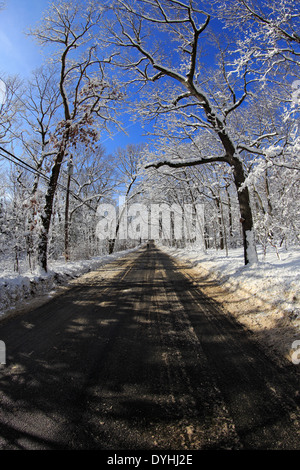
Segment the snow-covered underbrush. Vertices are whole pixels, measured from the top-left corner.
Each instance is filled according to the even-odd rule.
[[[49,262],[49,268],[47,273],[42,273],[37,270],[33,272],[29,271],[21,274],[16,273],[9,270],[5,270],[0,273],[0,316],[25,301],[44,294],[48,293],[56,287],[65,284],[69,281],[96,269],[117,259],[124,256],[130,252],[135,250],[136,248],[131,249],[119,252],[109,255],[105,255],[86,260],[76,261],[67,263],[63,260]]]

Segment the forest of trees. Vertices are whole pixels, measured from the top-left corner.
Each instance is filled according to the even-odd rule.
[[[300,6],[298,0],[227,0],[204,2],[195,0],[117,0],[107,3],[95,0],[57,0],[52,2],[38,25],[32,25],[28,32],[43,48],[46,59],[42,67],[34,71],[27,83],[6,70],[0,70],[0,77],[5,86],[0,103],[0,157],[1,161],[0,210],[0,259],[10,261],[17,272],[25,265],[29,268],[47,270],[49,259],[81,259],[130,247],[141,240],[118,240],[118,223],[114,239],[100,241],[95,234],[99,217],[97,207],[102,203],[118,204],[120,194],[130,202],[205,205],[204,247],[227,251],[231,248],[244,247],[244,264],[257,262],[256,247],[276,249],[300,245],[299,223],[300,115]],[[128,145],[109,154],[101,140],[117,132],[125,132],[128,116],[142,125],[149,134],[146,143]],[[169,242],[179,244],[194,243],[191,239]]]

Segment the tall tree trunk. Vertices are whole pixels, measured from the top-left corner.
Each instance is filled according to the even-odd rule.
[[[233,222],[232,211],[231,198],[229,192],[229,185],[226,185],[225,190],[226,190],[228,206],[228,212],[229,230],[229,239],[231,243],[233,236]]]
[[[250,197],[248,187],[244,184],[246,179],[244,170],[242,162],[238,158],[234,157],[232,160],[233,173],[238,199],[240,211],[240,221],[242,225],[242,229],[244,252],[244,260],[246,265],[250,263],[257,263],[257,255],[254,236],[254,232],[252,212],[251,208]]]
[[[70,256],[69,249],[69,227],[70,223],[69,216],[69,205],[70,193],[70,189],[72,170],[72,156],[69,161],[68,170],[67,187],[66,196],[65,211],[65,215],[64,236],[64,247],[65,261],[69,261]]]
[[[222,204],[219,196],[215,196],[215,200],[217,208],[218,218],[219,239],[219,246],[221,250],[224,250],[224,240],[223,225],[222,221],[221,204]]]
[[[65,261],[69,261],[69,256],[70,258],[69,251],[69,193],[70,179],[70,175],[68,175],[67,191],[66,196],[65,211],[65,215],[64,234],[64,249]]]
[[[53,165],[51,174],[47,193],[45,197],[45,204],[43,213],[41,217],[42,225],[38,247],[38,264],[43,270],[47,272],[47,259],[48,245],[50,225],[53,211],[53,203],[56,190],[57,186],[58,179],[62,162],[65,154],[65,143],[64,143],[56,157],[54,165]]]

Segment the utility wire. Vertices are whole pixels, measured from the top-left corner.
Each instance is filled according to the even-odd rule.
[[[10,156],[10,157],[1,153],[1,157],[5,158],[16,165],[19,166],[24,169],[29,171],[34,174],[36,174],[42,177],[48,182],[50,181],[49,177],[48,177],[27,163],[17,157],[7,150],[0,146],[0,152],[4,152]],[[13,158],[18,161],[17,162],[11,159]]]
[[[4,152],[8,155],[3,155],[3,153],[0,154],[1,156],[16,165],[21,167],[21,168],[30,172],[36,175],[38,175],[45,179],[48,183],[50,182],[50,178],[30,165],[2,147],[0,146],[0,152]],[[58,186],[65,191],[70,193],[75,199],[83,204],[87,205],[87,207],[95,212],[96,212],[96,209],[90,206],[87,202],[83,200],[78,196],[60,183],[57,183],[57,187]],[[11,158],[13,158],[18,161],[15,161]]]

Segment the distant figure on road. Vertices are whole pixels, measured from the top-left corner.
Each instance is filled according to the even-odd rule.
[[[154,240],[151,239],[147,241],[147,250],[154,247]]]

